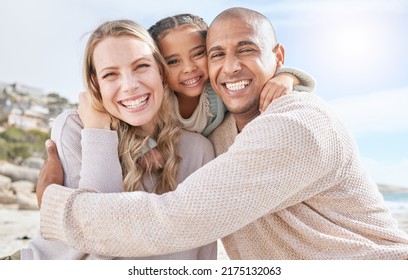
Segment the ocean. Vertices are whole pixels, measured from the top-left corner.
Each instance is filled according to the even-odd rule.
[[[408,211],[408,193],[382,193],[384,200],[386,204],[390,209],[392,211],[400,212],[401,211]]]

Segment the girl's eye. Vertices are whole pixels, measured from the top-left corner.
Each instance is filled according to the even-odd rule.
[[[200,51],[194,54],[193,57],[195,58],[199,58],[206,54],[206,52],[207,51],[203,50],[201,51]]]
[[[171,60],[168,60],[167,63],[169,65],[175,65],[179,63],[179,60],[175,59]]]

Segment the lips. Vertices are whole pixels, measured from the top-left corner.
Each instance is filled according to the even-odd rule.
[[[231,83],[231,82],[224,83],[224,85],[228,90],[232,91],[236,91],[241,90],[248,86],[251,82],[250,80],[242,80],[240,81]]]
[[[143,106],[147,102],[149,95],[147,94],[136,98],[132,98],[124,100],[119,101],[120,104],[129,109],[134,109]]]

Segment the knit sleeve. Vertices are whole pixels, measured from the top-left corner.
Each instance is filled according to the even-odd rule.
[[[207,96],[209,104],[210,111],[213,117],[206,127],[202,133],[203,136],[208,137],[214,129],[218,127],[220,125],[224,118],[225,114],[227,111],[227,109],[220,97],[218,96],[212,88],[210,84],[209,83],[206,87]]]
[[[324,190],[320,188],[308,188],[316,185],[328,187],[330,184],[317,183],[328,173],[332,171],[339,160],[335,155],[339,150],[330,119],[323,113],[316,109],[300,106],[298,101],[292,102],[298,107],[288,111],[277,106],[290,106],[284,103],[292,98],[303,98],[304,94],[296,94],[287,96],[268,108],[266,112],[250,122],[238,136],[230,149],[189,176],[175,191],[160,195],[141,192],[106,194],[82,193],[73,192],[66,200],[72,202],[64,208],[64,222],[58,230],[65,234],[58,236],[74,247],[89,253],[116,256],[144,256],[168,253],[201,246],[230,234],[263,216],[300,202]],[[45,209],[41,223],[44,236],[49,234],[46,224],[51,225],[59,224],[47,212],[64,206],[54,205]],[[58,189],[54,189],[54,196],[58,196]],[[51,204],[46,198],[42,203]]]
[[[71,188],[77,188],[80,177],[79,177],[81,165],[81,155],[82,151],[80,143],[81,137],[82,124],[76,111],[77,110],[67,110],[60,114],[53,122],[51,133],[51,139],[55,142],[60,160],[64,171],[64,186]]]
[[[118,192],[122,191],[122,172],[118,154],[118,136],[116,131],[102,129],[86,128],[82,130],[82,138],[81,142],[82,150],[82,167],[81,169],[79,187],[91,187],[101,192]]]
[[[288,73],[293,75],[297,77],[300,81],[300,85],[298,85],[294,86],[294,90],[299,91],[312,92],[316,89],[315,88],[316,83],[312,76],[302,70],[290,67],[288,67],[284,66],[277,70],[276,74],[284,73]]]

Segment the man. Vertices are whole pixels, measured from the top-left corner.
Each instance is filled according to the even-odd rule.
[[[272,77],[284,59],[284,48],[276,42],[273,27],[264,16],[254,11],[241,8],[232,8],[223,12],[215,18],[208,31],[207,44],[209,71],[212,86],[221,97],[231,113],[211,136],[218,157],[190,176],[173,192],[160,196],[144,193],[97,194],[89,190],[71,190],[54,184],[45,191],[42,203],[41,231],[45,238],[61,240],[84,252],[115,256],[140,256],[169,253],[203,245],[221,237],[228,256],[233,259],[408,259],[408,235],[397,227],[397,223],[390,215],[375,184],[368,178],[360,162],[355,142],[347,130],[316,95],[304,93],[289,94],[276,100],[260,116],[258,111],[259,95],[264,83]],[[50,146],[49,163],[43,170],[39,182],[39,202],[46,184],[61,182],[51,178],[54,171],[51,162],[57,160],[54,146]]]

